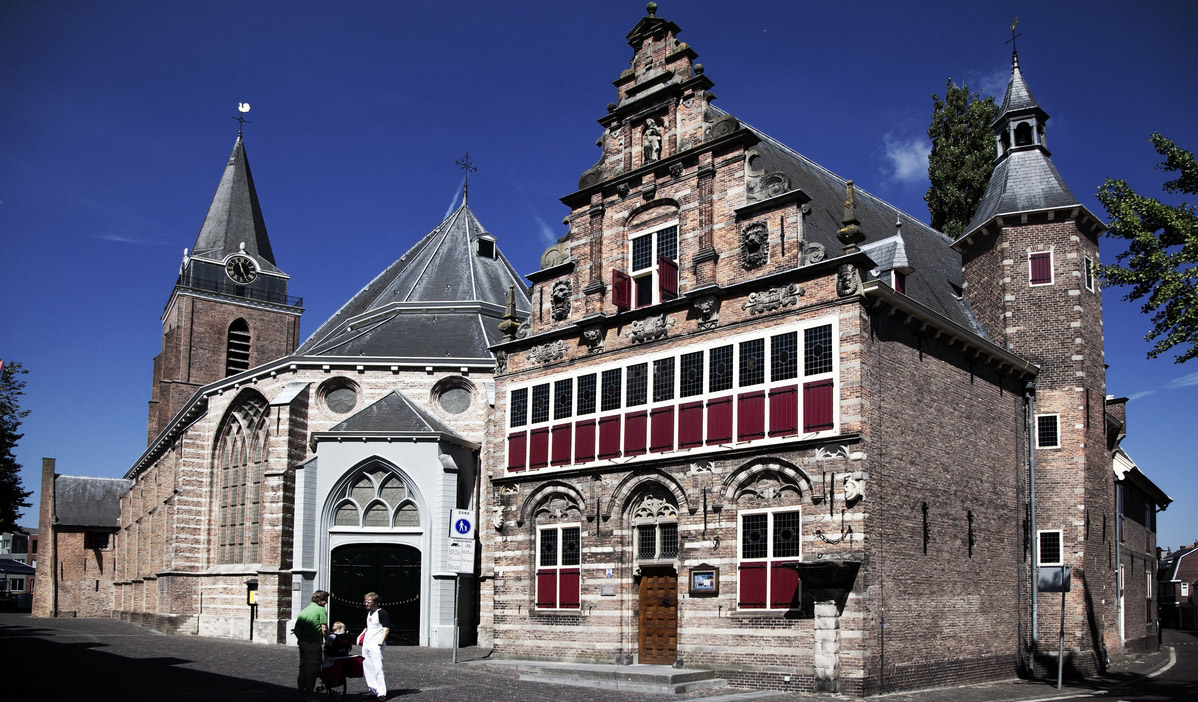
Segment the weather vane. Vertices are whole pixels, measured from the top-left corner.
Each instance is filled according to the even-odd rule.
[[[1017,34],[1015,30],[1019,22],[1019,18],[1017,16],[1010,26],[1011,35],[1012,33],[1011,39],[1003,43],[1008,43],[1012,44],[1013,56],[1017,57],[1016,40],[1018,36],[1021,36],[1021,33]]]
[[[244,118],[244,114],[249,112],[251,108],[249,103],[239,102],[238,105],[238,109],[241,114],[231,118],[239,121],[239,129],[238,136],[242,136],[242,128],[245,123],[253,123]]]
[[[463,204],[467,204],[468,194],[468,177],[470,172],[477,171],[477,168],[470,162],[468,152],[467,152],[463,158],[456,161],[455,164],[459,166],[465,173],[463,197]]]

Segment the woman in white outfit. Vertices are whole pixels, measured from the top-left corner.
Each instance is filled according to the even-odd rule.
[[[387,688],[384,675],[382,653],[389,630],[390,622],[388,613],[379,606],[380,597],[376,592],[370,592],[363,597],[368,610],[366,627],[359,637],[363,659],[363,673],[371,694],[376,695],[378,700],[383,701],[387,699]]]

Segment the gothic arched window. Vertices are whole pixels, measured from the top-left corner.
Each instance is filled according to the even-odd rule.
[[[219,514],[216,559],[221,563],[256,563],[259,559],[259,543],[261,512],[261,485],[263,472],[269,455],[268,446],[267,402],[261,395],[251,392],[237,398],[229,411],[218,434],[215,453],[219,482]]]
[[[386,470],[375,468],[366,470],[350,481],[337,495],[340,499],[333,512],[333,527],[404,528],[418,528],[420,524],[420,515],[417,507],[411,498],[409,489],[400,477]]]
[[[238,318],[231,323],[227,333],[226,356],[226,377],[248,370],[250,366],[250,357],[251,337],[248,325],[244,319]]]

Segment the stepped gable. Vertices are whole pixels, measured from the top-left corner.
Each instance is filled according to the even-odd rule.
[[[503,340],[498,330],[509,287],[515,285],[518,315],[526,317],[531,309],[527,287],[467,205],[462,205],[353,297],[300,346],[296,355],[440,358],[490,358],[488,347]],[[493,244],[480,254],[480,240]]]
[[[241,135],[239,133],[190,256],[220,263],[229,255],[238,252],[244,243],[246,253],[253,257],[264,271],[279,273],[268,236]]]

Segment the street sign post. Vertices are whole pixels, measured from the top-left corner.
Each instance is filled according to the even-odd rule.
[[[475,538],[475,522],[473,510],[465,509],[450,509],[449,519],[448,538],[446,553],[446,568],[455,574],[453,637],[453,653],[452,662],[456,664],[459,635],[458,605],[460,594],[460,576],[465,575],[475,575],[474,567],[476,547]]]

